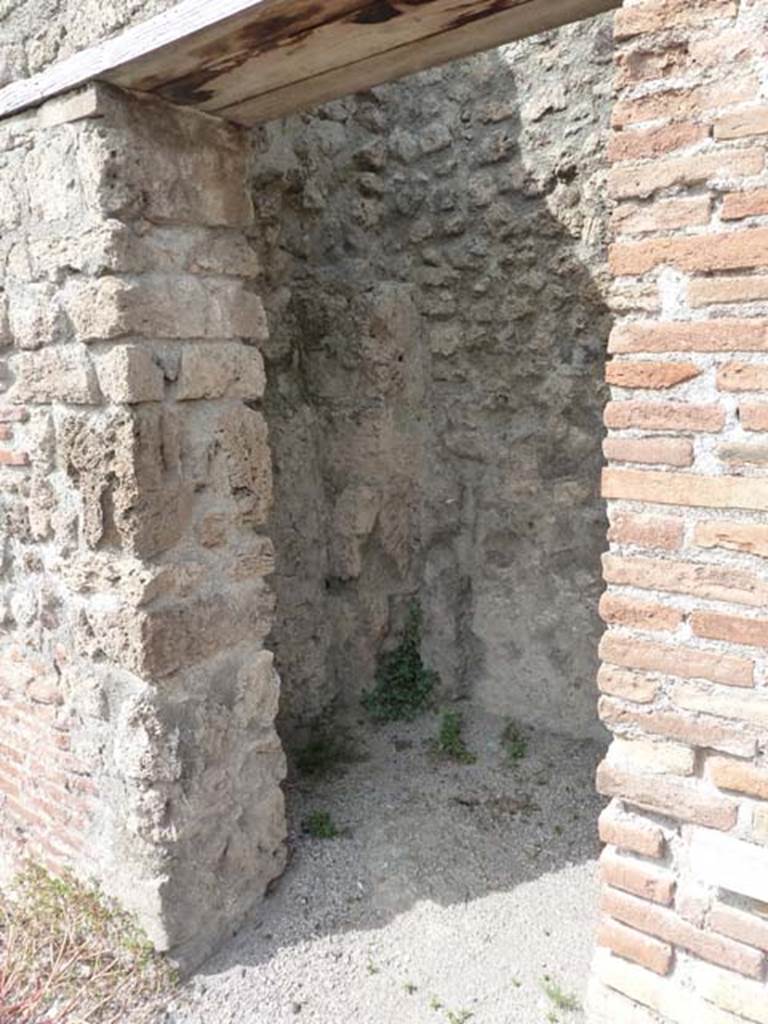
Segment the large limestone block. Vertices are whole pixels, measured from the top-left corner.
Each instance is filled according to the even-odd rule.
[[[247,337],[262,341],[266,334],[266,320],[260,297],[246,290],[241,281],[160,275],[137,278],[106,277],[70,281],[59,297],[78,340],[89,342],[136,335],[156,339],[183,339]]]
[[[78,222],[68,231],[63,229],[52,232],[45,226],[40,230],[31,232],[27,242],[27,252],[31,275],[35,280],[44,278],[55,280],[61,277],[62,273],[73,270],[86,275],[96,276],[119,269],[129,270],[144,269],[131,258],[131,234],[125,226],[116,221],[109,221],[88,226]]]
[[[158,228],[141,238],[141,251],[147,265],[158,271],[184,272],[199,275],[221,275],[252,279],[261,273],[261,264],[258,254],[250,240],[243,232],[233,229],[216,229],[174,225]]]
[[[273,593],[261,580],[254,583],[212,594],[208,594],[149,613],[144,633],[145,649],[145,670],[153,676],[163,676],[200,662],[214,654],[245,641],[254,644],[262,643],[271,629],[274,607]]]
[[[36,123],[39,128],[45,129],[89,118],[100,117],[105,113],[104,106],[102,99],[104,95],[99,87],[95,85],[88,85],[82,90],[70,92],[60,97],[56,97],[43,104],[36,112]]]
[[[164,377],[162,369],[154,360],[151,353],[147,350],[135,345],[119,345],[97,358],[97,366],[99,382],[106,397],[113,402],[131,404],[152,401],[162,401],[164,394]]]
[[[35,145],[31,147],[25,160],[24,173],[32,223],[42,222],[49,225],[84,219],[88,214],[84,184],[82,158],[82,138],[75,129],[64,127],[35,135]]]
[[[213,593],[204,593],[186,600],[142,608],[116,602],[96,601],[82,611],[77,627],[76,641],[81,655],[88,657],[106,657],[110,662],[147,680],[158,680],[199,663],[242,642],[257,644],[264,640],[271,629],[274,601],[271,591],[260,581]]]
[[[62,271],[75,270],[92,278],[114,272],[129,273],[184,274],[252,279],[261,272],[260,261],[248,238],[238,230],[201,228],[190,225],[171,225],[140,231],[117,219],[94,214],[92,219],[59,224],[54,232],[44,221],[28,225],[27,249],[33,278],[60,279]],[[0,208],[0,226],[13,208],[9,196],[7,209]],[[0,203],[5,195],[3,178],[0,182]]]
[[[9,361],[16,380],[8,396],[12,402],[46,403],[60,401],[76,404],[97,404],[102,400],[96,375],[87,349],[82,344],[43,348],[39,351],[19,353]]]
[[[125,219],[142,218],[155,224],[186,224],[211,226],[246,227],[252,222],[253,210],[246,183],[247,148],[244,133],[227,123],[147,98],[124,95],[105,86],[96,86],[101,93],[99,101],[103,114],[99,130],[89,129],[86,138],[80,140],[79,157],[83,175],[88,183],[88,199],[105,213]]]
[[[186,561],[158,565],[132,556],[122,557],[106,551],[79,551],[73,555],[68,552],[54,565],[56,572],[69,589],[79,594],[116,598],[117,603],[139,608],[160,597],[183,597],[196,590],[206,577],[206,570],[204,566]]]
[[[185,345],[182,351],[176,394],[177,400],[206,399],[224,397],[256,400],[263,396],[265,384],[265,376],[263,360],[259,351],[253,347],[237,343],[206,344]]]
[[[9,312],[8,312],[10,333],[16,347],[27,350],[35,349],[64,340],[65,336],[65,324],[56,297],[55,288],[49,284],[30,284],[22,286],[14,284],[8,287]]]
[[[179,421],[173,410],[157,405],[144,405],[136,409],[120,408],[89,416],[67,415],[57,423],[57,456],[59,465],[73,481],[79,505],[78,526],[81,538],[88,547],[94,548],[105,541],[123,548],[126,553],[144,557],[156,554],[174,545],[182,535],[190,518],[193,484],[184,478],[181,465]]]

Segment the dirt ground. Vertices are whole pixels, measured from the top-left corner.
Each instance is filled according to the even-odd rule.
[[[432,713],[413,723],[377,727],[353,722],[358,759],[323,777],[300,777],[288,787],[292,856],[289,868],[251,922],[194,977],[167,1012],[167,1024],[554,1024],[579,1024],[590,958],[596,901],[596,819],[601,806],[593,785],[594,769],[602,751],[598,744],[527,731],[525,756],[510,763],[502,736],[505,722],[463,709],[465,744],[478,760],[462,764],[437,755],[432,747],[441,719]],[[327,812],[339,835],[321,839],[308,833],[306,824],[315,812]],[[314,831],[328,824],[319,818]]]

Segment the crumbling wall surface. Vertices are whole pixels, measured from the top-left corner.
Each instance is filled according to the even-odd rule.
[[[5,350],[2,410],[2,633],[0,637],[0,699],[2,836],[5,849],[94,877],[138,915],[155,943],[189,962],[199,959],[283,868],[282,752],[273,725],[280,686],[263,640],[271,628],[274,598],[263,578],[272,571],[273,549],[264,531],[271,495],[271,466],[262,411],[264,311],[252,285],[259,266],[249,239],[253,210],[245,185],[245,147],[241,133],[207,117],[129,98],[99,86],[2,123],[0,167],[0,336]]]
[[[608,588],[601,607],[608,626],[601,644],[600,713],[616,738],[598,772],[598,789],[614,799],[599,824],[604,841],[601,946],[594,965],[592,1021],[761,1022],[768,1020],[766,953],[768,949],[768,765],[765,758],[768,717],[768,478],[768,108],[767,67],[768,3],[764,0],[643,0],[617,13],[615,133],[609,146],[614,166],[608,184],[616,204],[611,265],[629,310],[619,318],[610,338],[608,427],[604,492],[609,501],[611,549],[603,564]]]
[[[371,678],[377,652],[397,631],[405,601],[418,595],[425,614],[425,649],[448,694],[469,694],[493,711],[582,736],[597,729],[592,692],[598,634],[599,562],[605,527],[597,490],[600,460],[603,350],[610,325],[605,307],[604,147],[610,108],[611,19],[597,18],[362,94],[254,132],[253,191],[264,248],[270,333],[266,406],[272,432],[277,496],[272,527],[277,553],[278,620],[272,640],[286,681],[285,717],[308,721],[337,697],[354,702]]]
[[[0,0],[0,86],[38,72],[46,67],[137,23],[175,6],[177,0]]]

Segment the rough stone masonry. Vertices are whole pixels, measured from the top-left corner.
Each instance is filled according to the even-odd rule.
[[[424,655],[440,673],[442,696],[468,698],[496,714],[578,737],[605,735],[597,719],[593,689],[601,624],[596,610],[602,586],[599,562],[607,524],[599,496],[605,343],[609,331],[605,149],[611,106],[611,18],[604,16],[534,37],[249,132],[249,173],[267,318],[265,413],[268,417],[276,498],[267,528],[275,546],[276,621],[269,639],[281,677],[280,733],[291,747],[321,720],[358,706],[382,648],[396,643],[408,605],[416,598],[424,611]],[[0,30],[0,82],[37,71],[121,27],[157,13],[170,3],[28,1],[9,10]]]
[[[273,570],[273,547],[263,531],[271,499],[271,467],[262,412],[264,313],[252,281],[259,267],[249,240],[253,209],[245,185],[246,148],[240,132],[214,120],[93,87],[3,123],[1,207],[4,284],[0,337],[11,348],[2,410],[3,538],[2,616],[2,831],[6,845],[57,870],[66,864],[96,879],[139,917],[153,942],[188,962],[198,961],[283,869],[283,754],[274,726],[279,687],[271,653],[262,646],[272,624],[274,597],[263,579]]]
[[[285,739],[340,707],[359,706],[360,691],[370,685],[379,651],[397,639],[405,608],[416,597],[424,613],[424,655],[440,675],[443,695],[469,699],[493,713],[577,737],[600,734],[593,693],[599,635],[600,558],[608,525],[599,495],[605,342],[610,329],[605,156],[611,108],[611,18],[599,17],[439,68],[253,131],[251,180],[265,274],[263,292],[269,323],[265,407],[273,452],[276,497],[269,529],[276,547],[277,620],[271,640],[284,684],[280,726]]]
[[[263,412],[265,316],[256,292],[264,219],[254,231],[247,138],[221,122],[95,86],[3,123],[0,174],[3,286],[0,334],[8,348],[2,420],[3,530],[2,771],[4,846],[94,877],[138,914],[155,943],[194,963],[235,923],[283,867],[282,753],[274,728],[279,687],[266,644],[275,602],[265,581],[275,558],[267,534],[272,467]],[[604,485],[610,516],[599,714],[615,736],[597,784],[613,800],[602,818],[603,915],[590,995],[591,1020],[632,1024],[767,1024],[768,868],[767,666],[768,432],[768,107],[767,0],[637,0],[616,17],[616,88],[607,190],[614,208],[609,303],[617,321],[610,335]],[[430,230],[442,238],[456,198],[440,191],[429,224],[413,221],[425,258],[413,307],[404,299],[403,281],[375,282],[363,300],[364,342],[394,346],[451,296],[450,244],[430,245]],[[367,480],[345,498],[350,481],[339,477],[333,498],[332,587],[359,579],[374,523],[395,567],[406,529]],[[361,159],[362,217],[373,217],[384,171],[374,145]],[[418,406],[425,378],[411,352],[412,388],[391,409],[397,429]],[[447,457],[470,463],[483,455],[468,430],[442,422],[452,438]],[[428,332],[430,352],[442,358],[459,342],[438,314]],[[22,75],[37,58],[35,45],[11,43],[4,53]],[[70,45],[46,23],[36,38],[41,47]],[[483,210],[483,182],[495,198],[499,180],[485,171],[474,184]],[[405,431],[414,444],[413,472],[432,443]],[[279,135],[260,143],[275,167]],[[331,288],[325,315],[333,316],[338,290]],[[333,336],[314,330],[321,354]]]

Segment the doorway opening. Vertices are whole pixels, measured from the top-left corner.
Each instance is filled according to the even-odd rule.
[[[605,747],[594,695],[605,518],[598,492],[604,398],[603,363],[608,333],[604,146],[611,106],[611,21],[602,15],[253,130],[252,175],[269,323],[266,406],[276,490],[269,530],[276,548],[277,619],[271,640],[282,681],[280,731],[291,761],[288,796],[293,861],[256,923],[209,965],[200,1017],[234,963],[243,965],[252,998],[266,998],[272,1020],[332,1006],[360,1021],[388,1006],[384,1019],[421,1020],[430,1001],[489,1020],[530,1020],[557,1009],[557,986],[581,1003],[592,943],[597,845],[593,770]],[[392,679],[419,692],[386,702]],[[521,928],[517,998],[512,983]]]

